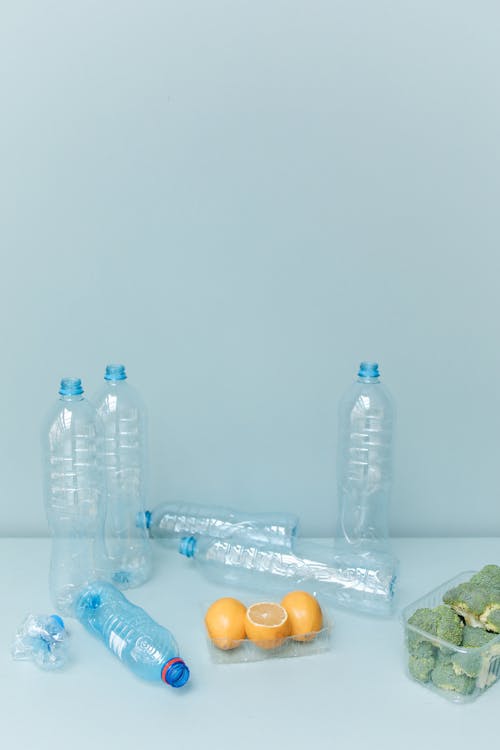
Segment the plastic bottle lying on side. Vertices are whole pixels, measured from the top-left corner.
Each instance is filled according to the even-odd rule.
[[[147,532],[135,523],[137,513],[144,512],[146,488],[146,411],[139,394],[127,381],[125,366],[120,365],[107,365],[104,378],[105,383],[93,399],[101,429],[98,450],[99,459],[102,465],[106,511],[105,528],[105,540],[110,562],[112,580],[118,586],[125,589],[140,585],[150,577],[152,568],[152,554]]]
[[[166,545],[171,544],[171,540],[193,535],[224,539],[237,538],[260,544],[290,547],[297,533],[299,520],[295,515],[287,513],[247,513],[220,506],[214,506],[191,503],[164,503],[150,511],[137,515],[137,525],[148,528],[151,537]]]
[[[222,540],[191,536],[181,539],[178,552],[192,559],[211,580],[254,589],[287,590],[291,588],[300,588],[315,594],[330,603],[368,614],[386,616],[391,614],[397,573],[397,561],[392,555],[381,553],[367,553],[354,555],[335,553],[331,547],[317,543],[299,540],[294,544],[294,551],[281,548],[263,547],[233,540]]]
[[[104,544],[104,522],[105,512],[102,488],[102,476],[97,456],[97,446],[99,434],[95,410],[84,396],[81,380],[77,378],[63,378],[61,382],[59,392],[60,398],[50,412],[43,430],[43,449],[45,504],[48,523],[53,538],[50,571],[50,589],[56,609],[64,615],[71,615],[77,591],[87,582],[108,577],[108,564]]]
[[[68,662],[68,648],[67,633],[63,621],[58,615],[30,614],[25,619],[17,631],[12,648],[12,655],[15,660],[31,660],[42,669],[49,670],[61,668]]]
[[[160,682],[176,687],[181,687],[188,681],[190,673],[186,664],[179,656],[179,650],[175,639],[169,630],[156,622],[141,608],[133,604],[114,586],[105,582],[97,581],[84,588],[80,594],[75,607],[75,615],[88,631],[103,641],[107,648],[135,674],[146,680]]]

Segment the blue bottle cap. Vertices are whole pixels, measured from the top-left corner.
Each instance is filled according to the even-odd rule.
[[[106,368],[104,379],[111,381],[116,381],[123,380],[127,378],[124,364],[108,364]]]
[[[136,527],[143,529],[149,529],[151,521],[151,511],[147,510],[145,511],[141,511],[136,514]]]
[[[173,687],[178,688],[183,686],[188,680],[190,676],[190,670],[182,659],[178,657],[169,660],[162,668],[161,673],[161,677],[163,681]]]
[[[380,376],[378,363],[374,362],[363,361],[360,365],[358,373],[358,377],[367,378],[377,378]]]
[[[64,628],[64,622],[62,618],[59,615],[55,614],[51,614],[50,616],[63,630]]]
[[[83,393],[83,390],[80,378],[62,378],[60,384],[59,394],[65,396],[79,395]]]
[[[179,553],[184,555],[189,558],[194,556],[196,548],[197,542],[196,538],[192,536],[187,537],[183,537],[179,544]]]

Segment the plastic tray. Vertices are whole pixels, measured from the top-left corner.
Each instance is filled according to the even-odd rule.
[[[248,639],[240,640],[235,648],[225,650],[218,648],[213,640],[206,636],[207,644],[212,661],[217,664],[249,663],[268,659],[298,657],[320,654],[330,649],[331,633],[333,626],[333,619],[327,611],[319,598],[317,598],[322,610],[323,618],[323,628],[315,634],[309,634],[312,640],[298,641],[291,637],[285,638],[279,647],[270,649],[263,649]],[[245,595],[231,594],[248,606],[256,602],[273,600],[268,593],[262,596],[254,595],[249,598],[247,591]],[[208,609],[213,600],[205,603],[204,612]]]
[[[406,607],[402,612],[402,618],[405,634],[405,660],[408,677],[413,680],[455,703],[462,703],[471,702],[481,695],[500,678],[500,634],[481,647],[477,648],[469,648],[458,646],[425,632],[408,623],[408,620],[417,609],[424,608],[433,608],[443,603],[443,596],[447,591],[460,583],[468,581],[477,571],[464,571]],[[446,650],[452,659],[455,655],[462,655],[458,659],[479,659],[481,664],[479,672],[472,682],[468,682],[464,692],[458,692],[454,690],[445,690],[434,685],[432,681],[424,682],[416,679],[408,670],[408,638],[416,635],[420,636],[442,651]]]

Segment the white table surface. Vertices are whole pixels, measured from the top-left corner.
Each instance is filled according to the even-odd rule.
[[[288,659],[276,659],[246,664],[216,665],[211,661],[204,636],[203,604],[223,595],[237,595],[255,602],[255,595],[208,583],[190,560],[155,545],[155,574],[151,581],[127,595],[173,632],[191,672],[191,681],[181,690],[145,682],[131,674],[97,639],[91,638],[75,620],[68,620],[71,636],[72,661],[63,671],[46,673],[30,662],[14,662],[9,654],[13,635],[27,612],[52,612],[47,583],[50,543],[49,539],[0,539],[1,652],[0,661],[0,696],[2,747],[28,749],[66,747],[75,750],[92,747],[143,750],[154,747],[244,749],[335,747],[436,748],[468,749],[494,743],[500,699],[498,684],[471,704],[455,705],[408,679],[404,673],[400,608],[461,571],[478,568],[487,563],[500,563],[500,539],[416,539],[394,540],[394,549],[402,561],[397,613],[392,620],[379,620],[336,609],[330,651],[325,654]]]

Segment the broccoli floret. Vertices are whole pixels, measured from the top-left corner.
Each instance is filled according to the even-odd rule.
[[[465,695],[472,693],[475,688],[476,680],[464,674],[458,674],[456,673],[450,660],[442,657],[437,660],[435,668],[431,671],[431,680],[435,686],[444,690],[455,692]]]
[[[488,631],[491,631],[496,634],[500,633],[500,603],[492,603],[483,613],[480,618],[481,622]]]
[[[431,673],[436,664],[436,657],[432,654],[419,656],[411,654],[410,653],[408,665],[410,674],[417,680],[424,683],[429,681]]]
[[[419,609],[408,619],[408,624],[418,628],[432,636],[436,636],[455,645],[460,645],[462,641],[463,622],[457,614],[451,608],[446,605],[440,605],[432,609],[428,608]],[[409,648],[422,641],[423,637],[409,630],[408,637]]]
[[[490,661],[500,650],[500,644],[496,644],[486,651],[482,650],[479,654],[473,652],[467,653],[454,653],[451,658],[451,662],[454,670],[457,675],[464,674],[472,678],[479,678],[476,685],[481,688],[493,683],[496,678],[490,674]],[[497,636],[483,629],[464,626],[462,646],[472,649],[481,648]]]
[[[472,576],[470,580],[470,583],[477,587],[484,588],[487,590],[495,589],[500,589],[500,566],[494,565],[486,565],[477,573]]]
[[[496,637],[495,634],[480,628],[476,628],[466,625],[463,630],[462,646],[468,648],[479,648],[489,642],[492,638]]]
[[[481,627],[480,616],[484,611],[488,603],[488,597],[486,593],[469,582],[458,585],[444,594],[443,599],[444,603],[450,606],[459,615],[463,617],[467,625]]]
[[[442,600],[450,606],[465,619],[466,624],[476,627],[486,628],[495,632],[500,632],[500,614],[495,613],[500,609],[500,567],[495,565],[487,565],[480,571],[472,576],[469,582],[462,583],[445,593]]]

